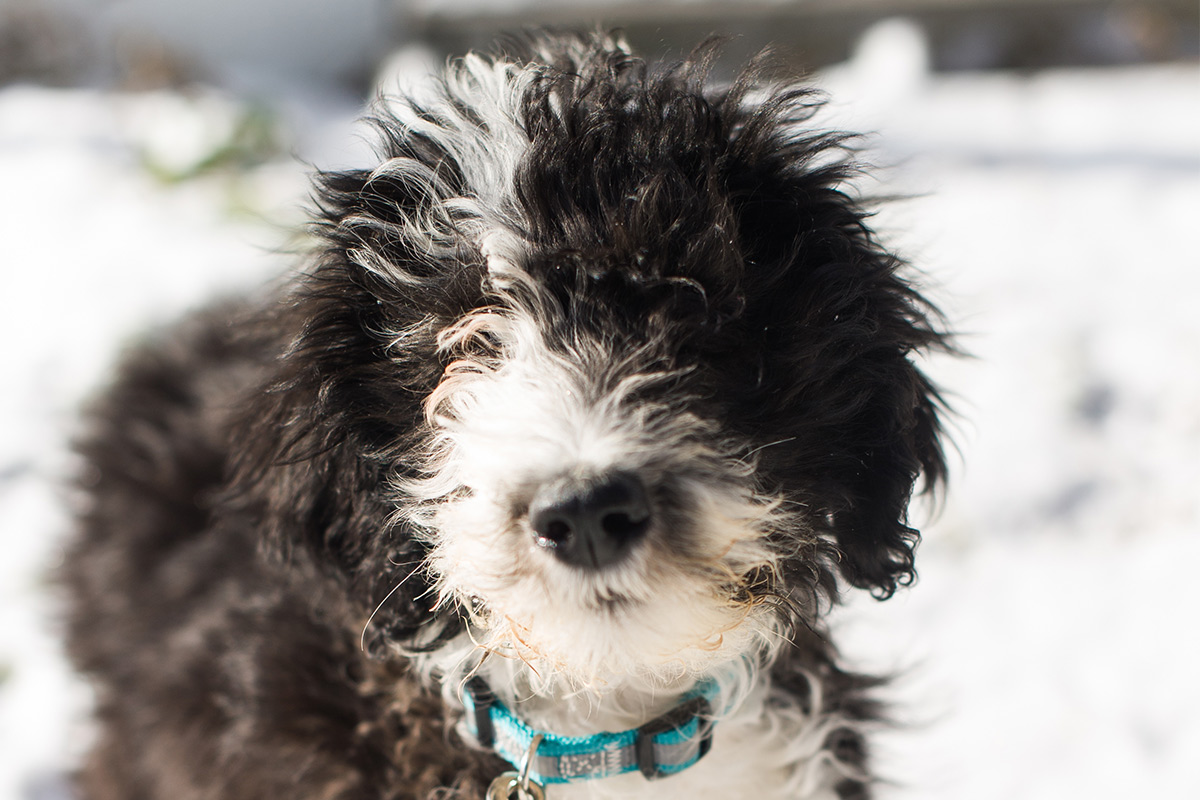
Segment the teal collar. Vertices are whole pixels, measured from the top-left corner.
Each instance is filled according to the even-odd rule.
[[[541,736],[528,768],[528,777],[543,785],[604,778],[638,770],[649,779],[675,774],[695,764],[710,749],[713,723],[712,704],[717,694],[716,682],[705,682],[688,694],[680,704],[666,713],[636,728],[617,733],[606,732],[580,737],[564,736],[531,728],[502,703],[483,680],[477,677],[464,684],[463,695],[468,728],[482,746],[490,748],[516,766],[530,750],[536,737]]]

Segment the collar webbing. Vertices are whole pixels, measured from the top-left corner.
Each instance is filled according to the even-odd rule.
[[[514,765],[519,763],[539,733],[543,737],[530,764],[529,776],[539,783],[548,784],[603,778],[637,770],[650,779],[674,774],[691,766],[707,753],[711,743],[713,722],[711,709],[717,690],[715,682],[705,682],[689,693],[681,704],[664,714],[636,728],[617,733],[604,732],[586,736],[564,736],[531,728],[502,703],[481,678],[475,677],[465,684],[463,694],[468,728],[478,741]]]

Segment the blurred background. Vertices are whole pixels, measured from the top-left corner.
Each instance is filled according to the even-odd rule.
[[[879,732],[880,797],[958,799],[1200,797],[1200,608],[1192,572],[1200,562],[1200,17],[1196,0],[598,0],[0,0],[0,527],[0,800],[68,800],[64,777],[88,742],[88,689],[70,675],[57,645],[56,601],[47,583],[69,526],[69,442],[80,403],[101,385],[118,351],[147,328],[217,294],[251,288],[294,266],[312,169],[366,164],[369,136],[354,122],[378,88],[409,85],[448,56],[488,44],[497,32],[534,24],[621,27],[642,54],[675,59],[712,32],[730,35],[723,70],[766,47],[831,97],[818,125],[864,132],[862,157],[875,168],[853,191],[904,198],[882,206],[875,220],[885,239],[920,269],[918,282],[940,303],[975,359],[928,363],[959,411],[952,489],[939,509],[925,509],[919,585],[884,604],[852,597],[835,621],[848,659],[861,668],[895,670],[896,729]]]

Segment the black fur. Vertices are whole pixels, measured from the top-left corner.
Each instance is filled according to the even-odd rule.
[[[113,389],[95,405],[83,445],[87,507],[66,562],[71,656],[96,685],[102,733],[80,783],[86,800],[221,798],[388,798],[474,796],[502,766],[453,737],[439,701],[411,677],[393,644],[430,647],[463,628],[452,607],[436,611],[424,562],[428,547],[395,512],[394,478],[419,475],[430,433],[421,408],[448,366],[437,348],[438,332],[495,298],[484,258],[467,236],[432,254],[388,230],[444,199],[426,187],[362,170],[318,176],[318,229],[325,242],[307,276],[285,298],[217,306],[129,356]],[[542,309],[551,347],[596,337],[650,350],[679,370],[664,392],[720,427],[722,446],[757,456],[759,484],[802,510],[819,543],[800,547],[779,531],[784,570],[761,579],[797,632],[772,671],[779,688],[802,697],[814,676],[847,719],[874,719],[873,680],[841,671],[814,609],[836,595],[838,577],[885,598],[912,579],[916,534],[905,512],[919,475],[930,488],[944,478],[938,394],[908,356],[949,346],[933,310],[899,273],[903,265],[872,238],[865,211],[846,192],[845,139],[812,129],[818,99],[806,90],[779,87],[757,66],[723,89],[705,80],[716,48],[706,46],[677,68],[658,71],[594,38],[534,38],[513,49],[520,60],[550,65],[522,102],[530,146],[514,182],[523,236],[533,247],[527,268],[556,307]],[[446,196],[471,193],[462,165],[442,145],[383,114],[377,121],[383,159],[411,158],[435,171]],[[847,763],[864,764],[864,743],[848,729],[833,746]],[[351,251],[369,248],[404,281],[357,266]],[[366,659],[357,638],[374,609],[366,637]]]

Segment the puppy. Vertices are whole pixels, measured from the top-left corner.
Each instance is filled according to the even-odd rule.
[[[863,733],[881,716],[871,692],[880,681],[841,668],[821,617],[845,586],[887,597],[912,579],[916,533],[905,517],[917,480],[932,488],[944,478],[939,395],[910,357],[950,346],[938,317],[868,230],[864,211],[847,192],[846,138],[815,128],[816,96],[753,67],[725,86],[708,81],[712,45],[672,68],[651,70],[614,37],[532,34],[498,57],[466,56],[419,100],[396,100],[378,109],[378,167],[318,175],[316,229],[323,243],[302,278],[279,297],[215,305],[133,353],[90,417],[80,532],[66,557],[71,657],[96,686],[97,740],[78,780],[83,800],[506,798],[863,798],[871,785]]]

